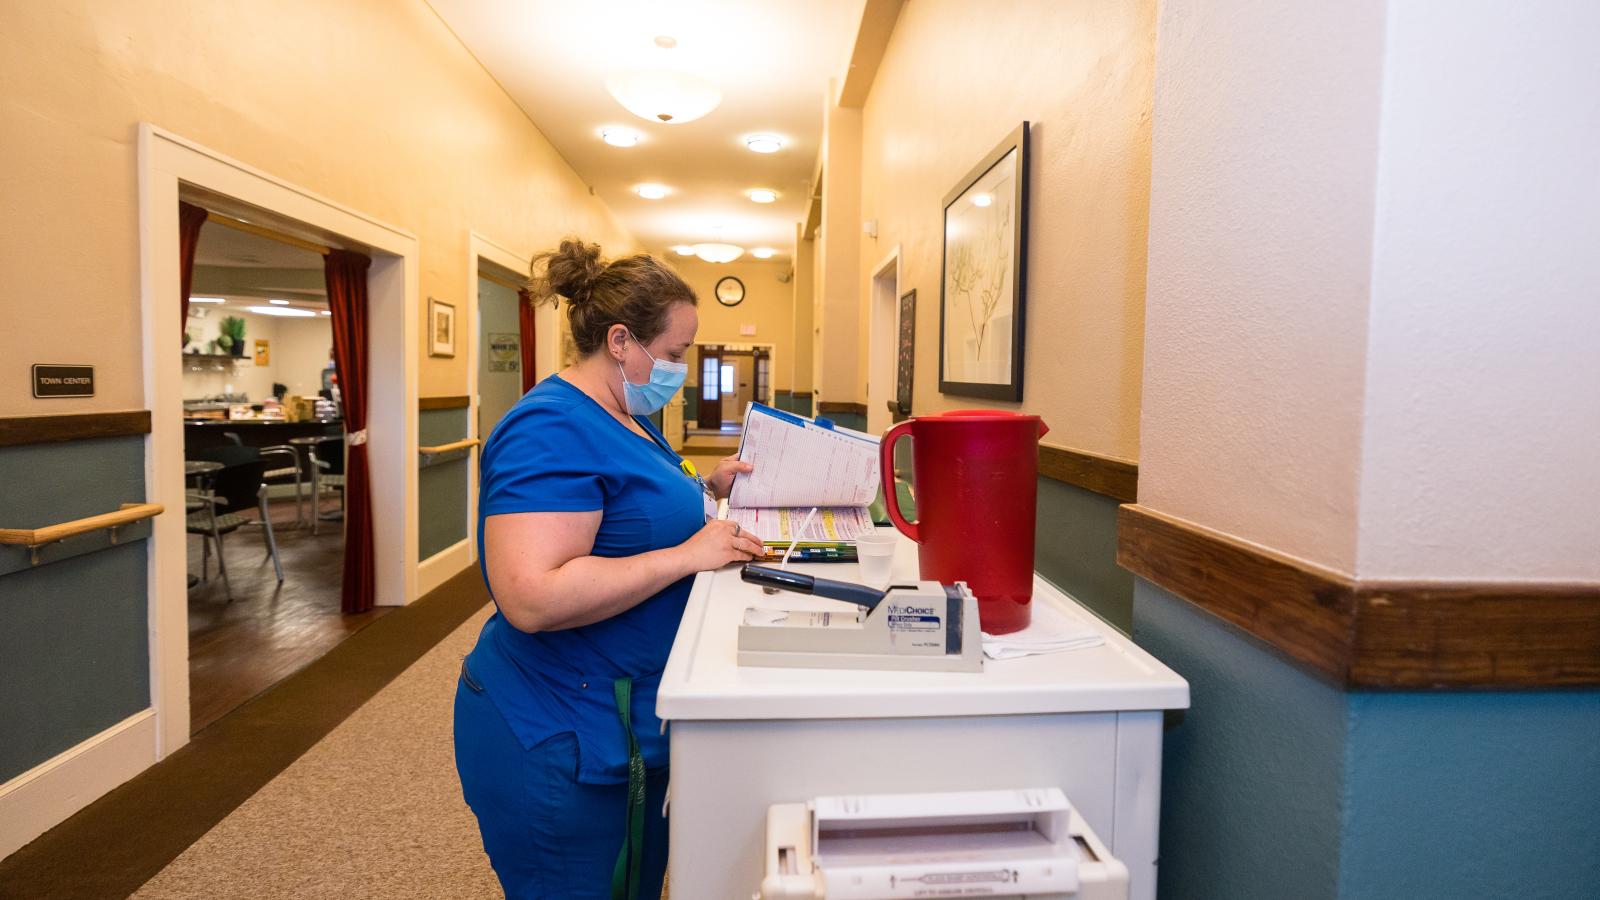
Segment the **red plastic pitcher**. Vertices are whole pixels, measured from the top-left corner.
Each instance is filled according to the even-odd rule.
[[[946,583],[966,581],[978,600],[982,631],[1000,635],[1026,628],[1031,617],[1037,490],[1038,441],[1049,430],[1039,417],[994,410],[962,410],[913,418],[892,427],[883,435],[880,454],[886,511],[896,527],[919,544],[920,577]],[[906,522],[894,491],[894,444],[909,433],[913,439],[913,485],[918,521]]]

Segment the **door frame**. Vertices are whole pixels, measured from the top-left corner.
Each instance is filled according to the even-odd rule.
[[[757,348],[764,349],[769,360],[769,392],[771,396],[756,402],[775,404],[778,391],[776,384],[778,360],[777,344],[770,342],[697,339],[693,345],[696,349],[696,361],[697,379],[703,375],[703,347],[710,345],[719,347],[719,358],[729,355],[753,354]],[[703,430],[698,423],[698,414],[695,428]],[[697,382],[696,386],[697,390],[703,386]]]
[[[481,441],[487,438],[479,430],[481,313],[478,297],[481,259],[512,272],[529,273],[531,259],[473,230],[469,234],[465,297],[468,310],[469,333],[467,386],[468,406],[468,438]],[[467,510],[468,524],[466,540],[430,558],[439,561],[429,569],[437,569],[439,584],[477,561],[476,528],[479,500],[479,468],[469,455],[468,498]],[[559,340],[555,309],[551,304],[538,307],[535,324],[536,336],[534,351],[536,381],[555,371]],[[473,449],[474,454],[481,453],[481,444]]]
[[[867,420],[869,433],[881,434],[893,424],[888,405],[896,400],[896,342],[898,335],[898,310],[901,261],[901,247],[897,243],[890,251],[870,272],[868,284],[868,337],[865,354],[866,370]]]
[[[184,527],[183,429],[180,343],[173,332],[180,317],[178,200],[183,186],[226,197],[374,251],[368,277],[369,363],[368,453],[374,484],[389,486],[372,494],[377,603],[403,606],[417,597],[417,396],[421,332],[418,298],[419,249],[417,236],[148,123],[139,123],[138,140],[140,289],[144,394],[153,419],[146,447],[145,476],[150,501],[162,504],[169,512],[153,520],[148,572],[151,702],[156,721],[154,759],[161,759],[188,743],[190,735],[186,534]]]

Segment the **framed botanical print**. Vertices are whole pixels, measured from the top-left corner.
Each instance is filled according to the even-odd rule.
[[[952,189],[943,199],[943,246],[940,301],[940,392],[992,400],[1021,401],[1023,392],[1023,356],[1028,208],[1028,122],[1024,122],[984,157]]]
[[[901,294],[898,311],[895,414],[899,416],[911,415],[915,356],[915,323],[916,289]]]
[[[429,296],[428,303],[429,341],[429,356],[434,357],[454,357],[456,340],[455,315],[455,306]]]

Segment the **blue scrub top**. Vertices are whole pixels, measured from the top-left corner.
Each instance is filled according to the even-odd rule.
[[[634,433],[577,388],[554,374],[531,389],[498,424],[483,449],[480,478],[479,559],[484,566],[483,522],[493,515],[556,511],[603,511],[592,554],[601,557],[625,557],[681,544],[706,524],[701,487],[680,469],[680,459],[647,419],[634,417],[660,443],[648,441]],[[667,742],[654,709],[657,689],[693,580],[690,575],[610,619],[570,629],[530,634],[515,629],[497,609],[487,623],[465,664],[526,749],[560,732],[575,732],[579,746],[579,782],[611,785],[627,781],[627,744],[613,696],[613,679],[632,676],[632,726],[648,768],[667,765]]]

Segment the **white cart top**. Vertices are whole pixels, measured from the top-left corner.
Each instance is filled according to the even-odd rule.
[[[1036,574],[1033,604],[1055,604],[1102,630],[1106,642],[1099,647],[1007,660],[985,659],[982,673],[740,667],[737,663],[737,628],[746,607],[855,611],[851,604],[788,592],[766,596],[758,586],[743,582],[736,565],[697,576],[658,691],[657,714],[664,720],[744,720],[919,717],[1127,711],[1188,708],[1188,682]],[[903,536],[894,561],[894,582],[918,581],[916,545]],[[859,580],[856,564],[796,564],[794,570],[843,581]]]

